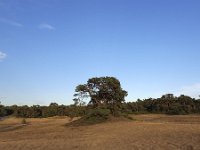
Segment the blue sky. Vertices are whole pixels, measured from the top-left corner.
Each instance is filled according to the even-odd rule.
[[[27,104],[30,105],[34,104],[47,105],[51,102],[56,102],[60,104],[71,104],[75,87],[79,84],[84,83],[91,77],[108,76],[113,76],[118,78],[121,82],[123,88],[128,91],[129,95],[126,99],[128,101],[133,101],[139,98],[159,97],[163,94],[168,93],[173,93],[176,95],[183,93],[197,98],[200,93],[200,27],[200,1],[196,0],[99,0],[0,0],[0,100],[3,104],[8,105],[16,104],[21,105]]]

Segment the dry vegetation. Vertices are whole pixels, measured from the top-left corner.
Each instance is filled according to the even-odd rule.
[[[179,149],[182,150],[200,150],[200,116],[191,115],[183,116],[150,115],[138,115],[133,117],[137,120],[133,121],[114,121],[90,126],[74,127],[65,126],[68,121],[71,119],[67,117],[57,117],[42,119],[26,119],[27,123],[26,125],[21,124],[22,119],[16,118],[8,118],[0,122],[0,150],[45,150],[64,150],[79,149],[84,150],[88,149],[95,150],[109,149],[122,150],[156,150],[154,149],[169,150]]]

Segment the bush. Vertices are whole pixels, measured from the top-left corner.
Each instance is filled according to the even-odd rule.
[[[105,108],[94,108],[92,109],[93,108],[89,109],[88,110],[86,113],[87,114],[80,119],[72,122],[68,125],[78,126],[85,125],[91,125],[104,122],[108,120],[111,113],[111,111],[109,109]]]
[[[3,106],[1,107],[0,105],[0,117],[2,117],[6,116],[6,111]]]
[[[103,108],[95,108],[97,109],[92,109],[88,110],[88,112],[86,114],[83,118],[85,123],[89,124],[93,124],[100,123],[105,121],[110,117],[108,116],[112,113],[111,112],[109,109]]]
[[[178,106],[171,106],[169,110],[166,114],[171,115],[185,115],[188,113],[184,110],[179,106],[177,107]]]
[[[21,123],[23,124],[27,124],[27,122],[25,118],[23,118]]]
[[[108,118],[109,114],[110,116],[111,111],[109,109],[105,108],[95,108],[97,109],[92,109],[88,110],[88,112],[86,114],[87,117],[99,117]]]

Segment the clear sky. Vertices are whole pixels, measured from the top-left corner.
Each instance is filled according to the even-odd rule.
[[[60,104],[71,104],[75,87],[79,84],[84,83],[91,77],[110,76],[117,77],[121,82],[123,89],[128,90],[129,96],[125,99],[132,102],[138,98],[160,97],[164,93],[173,93],[177,95],[183,93],[193,97],[200,95],[200,0],[0,0],[0,100],[3,104],[8,105],[16,104],[21,105],[26,104],[30,105],[34,104],[47,105],[51,102],[56,102]]]

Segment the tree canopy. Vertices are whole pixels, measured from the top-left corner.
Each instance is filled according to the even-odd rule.
[[[75,100],[75,103],[83,103],[81,102],[85,99],[83,98],[90,98],[89,105],[96,107],[104,105],[115,105],[120,104],[125,101],[125,97],[128,95],[127,91],[123,90],[121,87],[120,81],[114,77],[95,77],[89,79],[86,84],[82,84],[77,86],[75,90],[76,94],[73,96],[77,97],[73,100]]]

